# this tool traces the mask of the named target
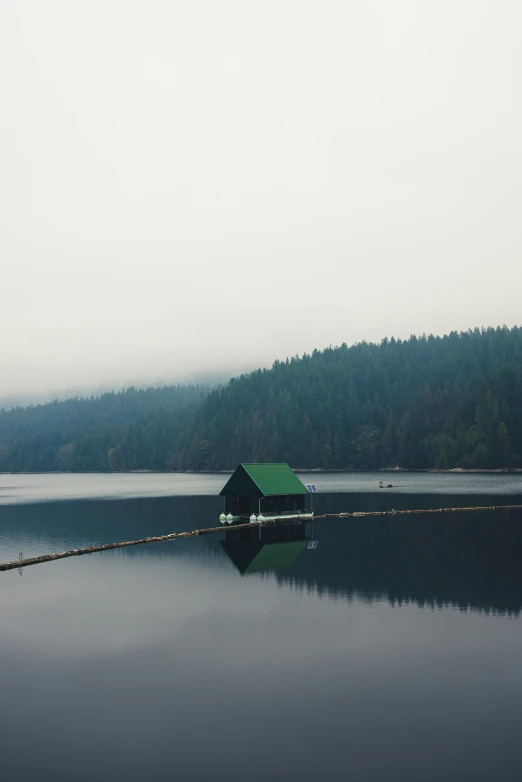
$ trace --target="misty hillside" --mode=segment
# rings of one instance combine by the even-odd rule
[[[522,328],[497,328],[438,337],[411,337],[408,341],[384,340],[380,345],[364,343],[333,348],[275,363],[272,368],[244,375],[215,390],[197,386],[174,386],[144,390],[132,389],[91,399],[78,399],[0,412],[0,471],[97,471],[146,469],[232,469],[241,461],[286,461],[295,468],[376,469],[398,465],[405,468],[490,468],[519,466],[522,462]]]
[[[187,428],[181,466],[200,469],[232,467],[243,461],[288,461],[293,467],[314,468],[374,469],[396,465],[412,468],[449,467],[507,467],[522,462],[522,329],[497,328],[438,337],[412,337],[407,341],[385,340],[379,345],[363,343],[318,351],[230,381],[228,385],[209,394]]]
[[[173,385],[146,389],[130,388],[116,393],[112,392],[89,398],[76,398],[44,404],[0,411],[0,471],[90,471],[118,469],[119,463],[111,449],[115,445],[122,453],[127,446],[130,453],[139,450],[141,462],[147,465],[153,463],[157,449],[166,449],[169,442],[178,439],[184,424],[209,387],[194,385]]]

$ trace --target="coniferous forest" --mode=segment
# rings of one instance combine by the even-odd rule
[[[134,388],[89,399],[75,399],[0,412],[0,471],[210,470],[235,468],[240,461],[285,461],[295,468],[367,470],[398,466],[413,469],[446,468],[506,468],[522,466],[522,328],[502,328],[453,333],[443,337],[426,336],[330,348],[287,360],[231,380],[224,387],[178,386],[140,390]]]

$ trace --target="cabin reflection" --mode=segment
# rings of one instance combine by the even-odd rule
[[[248,575],[265,571],[270,571],[288,567],[293,564],[307,547],[312,538],[308,530],[306,522],[294,522],[262,526],[254,525],[250,527],[236,530],[233,526],[225,532],[224,538],[221,542],[222,547],[241,575]]]

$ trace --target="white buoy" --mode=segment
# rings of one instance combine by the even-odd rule
[[[250,517],[250,523],[256,523],[257,519],[254,513]]]
[[[226,520],[230,525],[234,519],[233,515],[230,512],[226,517]]]
[[[266,520],[264,516],[261,513],[257,518],[257,522],[260,523],[265,521]]]
[[[219,520],[222,524],[226,523],[226,519],[227,519],[226,515],[223,513],[221,513],[219,517]]]

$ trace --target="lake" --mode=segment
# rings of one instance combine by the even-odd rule
[[[72,473],[14,474],[0,473],[0,504],[29,503],[73,499],[126,499],[140,497],[157,497],[185,495],[217,495],[230,474],[158,473]],[[380,493],[379,480],[393,485],[394,493],[465,494],[522,494],[522,474],[511,474],[421,473],[417,472],[379,473],[341,473],[299,472],[304,483],[315,483],[320,493],[356,492],[363,493]]]
[[[506,511],[323,520],[310,524],[251,530],[241,538],[231,530],[218,535],[119,550],[0,573],[0,688],[4,704],[0,717],[2,776],[19,780],[212,780],[416,780],[519,780],[522,763],[520,728],[522,713],[522,512]],[[122,475],[0,475],[0,561],[111,541],[215,525],[222,504],[217,495],[227,475],[126,474]],[[317,513],[522,503],[522,476],[442,474],[313,474],[303,477],[319,487],[314,502]],[[378,490],[379,478],[394,483],[394,490]]]

